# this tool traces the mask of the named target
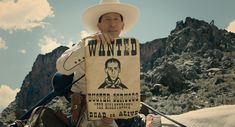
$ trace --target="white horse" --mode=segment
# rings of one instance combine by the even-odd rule
[[[171,118],[187,126],[188,127],[235,127],[235,105],[222,105],[224,106],[220,106],[211,108],[206,108],[198,110],[192,111],[180,115],[176,115],[168,116]],[[165,127],[178,127],[177,125],[166,119],[162,117],[162,126]]]

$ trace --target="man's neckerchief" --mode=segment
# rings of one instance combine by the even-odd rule
[[[109,78],[109,77],[105,79],[105,83],[108,84],[103,88],[118,88],[122,89],[121,85],[120,87],[121,82],[120,78],[117,78],[117,79],[113,81]]]

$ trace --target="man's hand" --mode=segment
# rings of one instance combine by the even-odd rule
[[[112,123],[114,119],[112,118],[110,118],[106,117],[101,120],[104,124],[112,124]]]
[[[110,34],[106,33],[97,33],[95,34],[85,38],[86,39],[87,38],[91,38],[97,40],[98,43],[104,43],[102,44],[108,43],[106,44],[111,44],[112,41],[114,41],[114,36],[113,38]]]

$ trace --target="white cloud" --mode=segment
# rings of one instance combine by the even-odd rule
[[[18,51],[21,52],[19,53],[26,54],[27,51],[24,49],[22,49]]]
[[[7,49],[8,47],[6,45],[6,41],[4,40],[0,37],[0,49]]]
[[[41,51],[41,53],[46,53],[50,52],[54,49],[60,46],[61,44],[57,42],[57,39],[45,36],[44,37],[44,38],[40,40],[40,44],[39,44]]]
[[[18,89],[13,89],[6,85],[0,85],[0,99],[1,101],[0,105],[0,109],[1,107],[2,109],[6,107],[14,100],[17,93],[18,91],[19,93],[19,89],[17,88]]]
[[[43,23],[42,21],[47,17],[53,16],[53,12],[47,0],[19,0],[15,2],[15,0],[3,0],[5,1],[0,1],[0,28],[7,30],[25,29],[30,30],[35,27],[44,27],[45,25],[44,21]]]
[[[230,22],[229,26],[227,27],[227,31],[235,33],[235,20],[231,21],[233,22]]]
[[[87,37],[91,35],[92,34],[84,30],[82,30],[80,34],[81,38],[83,38]]]

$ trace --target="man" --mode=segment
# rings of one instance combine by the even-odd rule
[[[104,82],[100,85],[98,89],[104,88],[115,89],[128,89],[121,81],[119,77],[119,74],[121,70],[121,65],[119,60],[114,58],[112,58],[108,59],[105,63],[105,71],[107,75],[107,77],[106,77]]]
[[[76,45],[64,52],[58,60],[56,65],[58,72],[63,74],[68,75],[74,74],[74,81],[80,77],[85,74],[84,59],[84,52],[85,40],[89,38],[96,39],[100,43],[110,43],[116,38],[128,31],[136,22],[139,15],[139,12],[137,8],[131,5],[121,3],[117,0],[101,0],[99,4],[88,8],[82,15],[82,20],[86,28],[89,32],[96,33],[83,39],[80,43]],[[71,96],[72,100],[78,100],[72,98],[80,98],[81,95],[86,95],[86,86],[85,79],[83,78],[78,82],[72,86],[71,90],[74,94]],[[80,102],[72,103],[72,125],[78,121],[79,107]],[[104,118],[102,121],[105,123],[109,124],[113,123],[113,119],[109,118]]]

